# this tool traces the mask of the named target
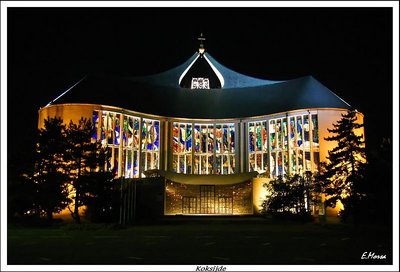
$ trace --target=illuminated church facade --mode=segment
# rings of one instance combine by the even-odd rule
[[[82,117],[91,119],[94,124],[93,139],[98,140],[109,149],[111,156],[106,167],[114,170],[116,176],[136,180],[153,171],[164,177],[164,215],[237,215],[254,214],[258,212],[265,193],[262,184],[272,178],[282,175],[304,174],[318,172],[320,162],[324,161],[334,143],[323,140],[329,135],[327,129],[332,127],[351,106],[311,76],[282,81],[274,81],[255,78],[238,73],[224,66],[207,53],[201,40],[200,48],[182,65],[155,75],[139,77],[86,76],[39,111],[39,127],[43,127],[46,117],[61,117],[67,124],[70,120],[77,122]],[[363,122],[363,114],[357,113],[359,122]]]

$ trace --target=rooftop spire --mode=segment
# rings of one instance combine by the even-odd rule
[[[202,54],[205,52],[204,43],[204,42],[206,39],[203,35],[203,33],[201,33],[199,37],[196,39],[198,39],[200,43],[199,48],[199,53]]]

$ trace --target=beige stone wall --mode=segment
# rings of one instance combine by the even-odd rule
[[[261,214],[262,204],[265,199],[268,192],[264,186],[264,184],[269,182],[271,180],[268,178],[253,178],[253,198],[252,200],[253,204],[254,214]]]
[[[76,124],[82,117],[92,120],[93,110],[97,110],[100,109],[100,106],[88,104],[62,104],[58,105],[53,105],[46,107],[40,109],[39,111],[38,128],[44,128],[44,120],[48,117],[58,117],[62,118],[65,124],[69,124],[71,120]]]
[[[333,124],[338,123],[336,122],[342,118],[341,114],[346,114],[347,110],[318,110],[318,120],[319,130],[320,152],[320,161],[326,161],[326,157],[328,156],[328,151],[334,148],[337,144],[337,142],[331,141],[325,141],[324,138],[334,135],[330,134],[327,129],[334,129]],[[358,112],[357,115],[357,123],[363,123],[364,118],[363,114]],[[356,129],[356,135],[364,135],[364,128]]]

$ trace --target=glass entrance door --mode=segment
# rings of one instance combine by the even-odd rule
[[[215,208],[215,185],[201,185],[200,188],[200,213],[205,214],[214,214],[216,213]]]

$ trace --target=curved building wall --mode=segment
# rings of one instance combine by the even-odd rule
[[[39,112],[38,124],[38,128],[44,128],[44,120],[48,117],[61,117],[65,124],[67,124],[72,120],[76,124],[82,117],[92,120],[92,116],[93,110],[102,108],[101,106],[90,104],[61,104],[57,105],[47,106],[40,109]]]
[[[346,111],[342,109],[313,109],[297,110],[254,118],[221,120],[173,119],[139,113],[120,108],[99,105],[85,104],[62,104],[50,106],[40,109],[38,126],[43,128],[43,121],[49,116],[61,117],[66,124],[72,121],[77,123],[81,117],[90,118],[95,125],[93,133],[93,138],[102,142],[110,150],[111,158],[107,165],[108,169],[115,169],[116,176],[123,176],[127,178],[136,178],[143,177],[146,170],[153,169],[158,169],[187,174],[229,174],[256,171],[272,178],[286,174],[303,174],[307,171],[317,172],[321,161],[325,161],[328,153],[337,143],[323,140],[329,136],[327,128],[333,128],[333,124],[337,122]],[[358,122],[363,122],[363,114],[357,113]],[[356,133],[360,135],[364,133],[364,129],[359,129]]]
[[[119,108],[99,105],[87,104],[62,104],[45,107],[39,110],[39,128],[44,127],[44,120],[48,117],[61,117],[66,125],[72,120],[76,124],[82,117],[92,120],[94,127],[92,138],[101,141],[103,145],[107,147],[111,156],[106,166],[107,169],[114,169],[116,176],[123,176],[127,178],[135,178],[144,177],[144,171],[152,169],[160,169],[162,164],[163,141],[162,133],[164,122],[152,116],[138,113]]]

